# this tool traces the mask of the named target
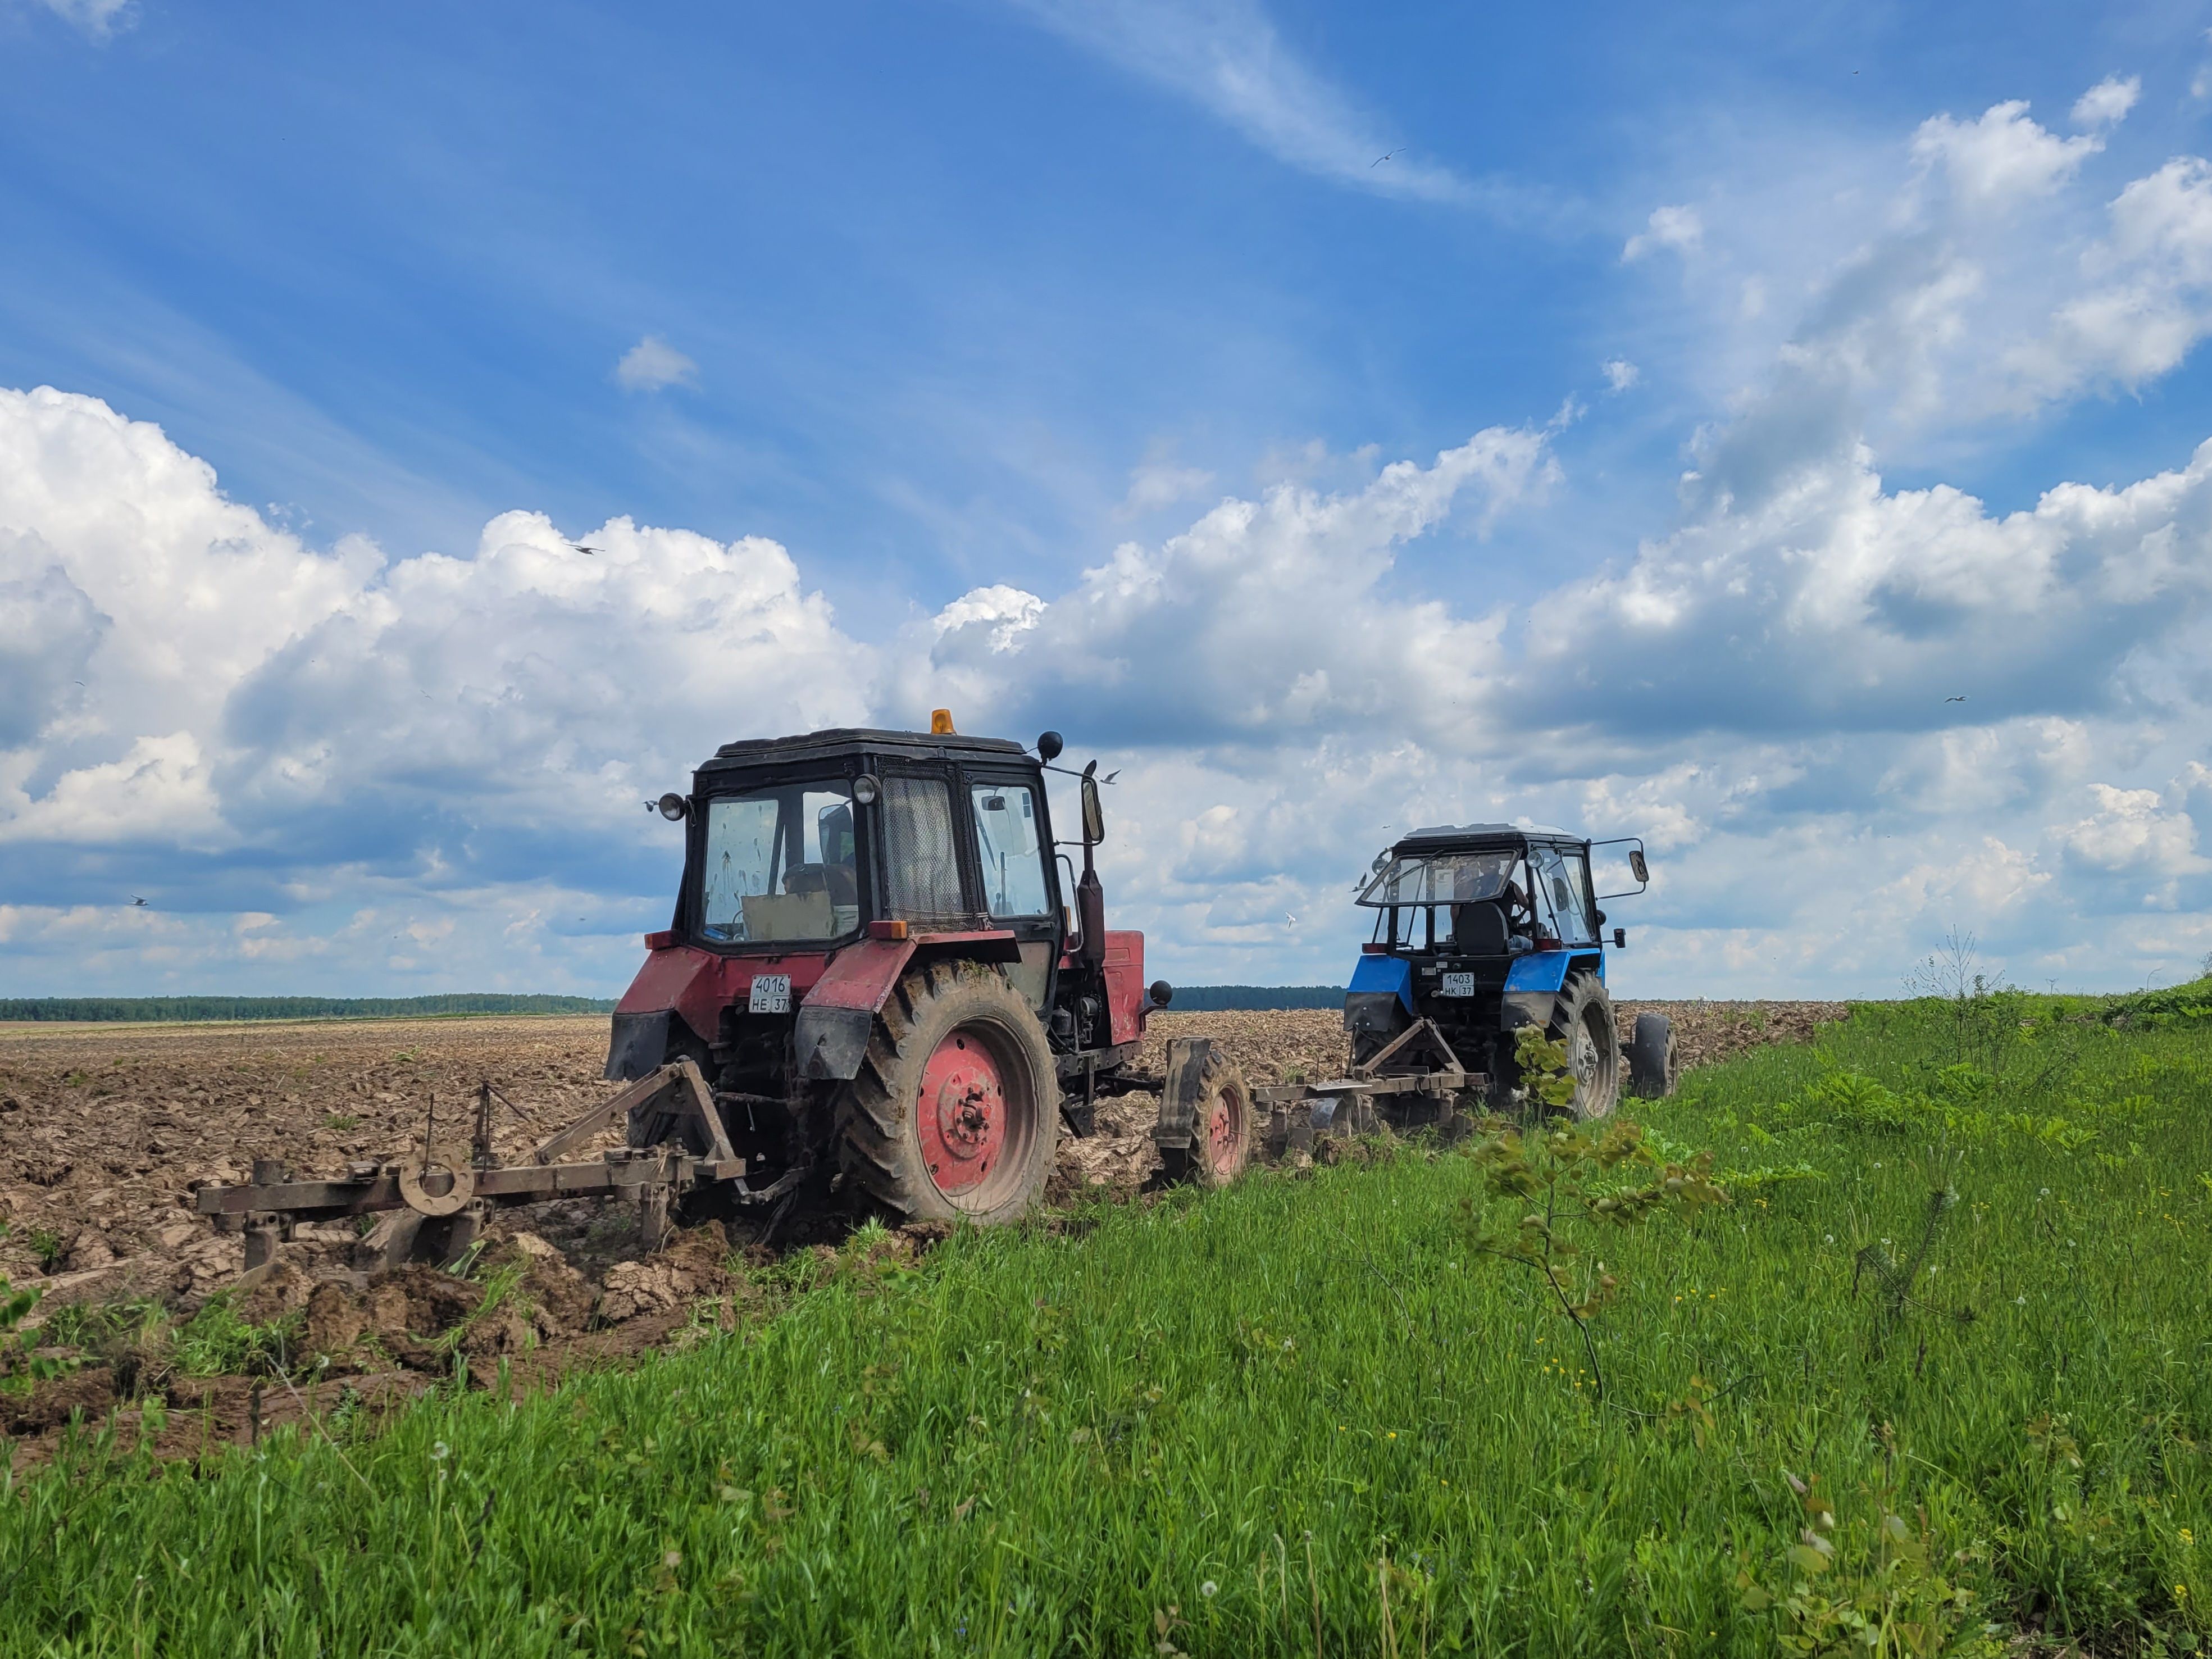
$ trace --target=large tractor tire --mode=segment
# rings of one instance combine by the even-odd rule
[[[1637,1016],[1626,1054],[1630,1092],[1639,1098],[1652,1099],[1669,1097],[1674,1093],[1678,1079],[1677,1051],[1670,1021],[1663,1015],[1646,1013]]]
[[[1200,1074],[1200,1098],[1194,1115],[1192,1144],[1187,1148],[1161,1147],[1162,1173],[1164,1179],[1211,1188],[1226,1187],[1249,1165],[1255,1139],[1255,1121],[1252,1094],[1239,1068],[1216,1048]]]
[[[1578,975],[1571,978],[1559,998],[1552,1034],[1564,1041],[1577,1089],[1568,1109],[1577,1120],[1601,1119],[1613,1115],[1620,1097],[1622,1063],[1614,1013],[1606,988],[1594,975]]]
[[[970,963],[934,963],[904,975],[884,1006],[857,1076],[839,1091],[832,1116],[836,1157],[843,1176],[885,1210],[903,1219],[967,1219],[986,1225],[1014,1220],[1036,1204],[1054,1164],[1060,1118],[1054,1063],[1043,1031],[1027,1000],[994,969]]]

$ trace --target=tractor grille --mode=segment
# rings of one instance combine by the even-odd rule
[[[890,916],[924,927],[967,928],[979,924],[966,904],[957,854],[949,786],[943,779],[891,775],[884,776],[881,820],[884,827],[887,897]]]

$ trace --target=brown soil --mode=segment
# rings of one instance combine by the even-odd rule
[[[605,1018],[218,1026],[0,1026],[0,1275],[46,1293],[40,1316],[63,1304],[143,1296],[189,1310],[240,1273],[243,1243],[188,1212],[194,1182],[245,1181],[254,1157],[284,1158],[301,1176],[341,1173],[346,1162],[420,1148],[434,1097],[438,1148],[458,1161],[465,1152],[476,1085],[488,1079],[520,1110],[498,1112],[494,1142],[501,1156],[517,1158],[604,1094]],[[463,1280],[421,1265],[371,1279],[356,1269],[353,1226],[305,1226],[240,1311],[258,1321],[296,1315],[303,1362],[323,1361],[314,1391],[269,1378],[260,1391],[263,1428],[330,1408],[343,1390],[396,1401],[450,1374],[458,1352],[480,1378],[500,1364],[521,1379],[630,1356],[705,1322],[729,1324],[759,1291],[732,1267],[732,1243],[715,1226],[679,1236],[665,1251],[640,1258],[633,1212],[583,1199],[502,1212],[474,1279]],[[1138,1066],[1157,1075],[1170,1036],[1212,1035],[1255,1084],[1340,1076],[1347,1060],[1340,1015],[1328,1011],[1164,1013],[1153,1019]],[[1051,1194],[1061,1202],[1086,1190],[1134,1193],[1158,1167],[1151,1137],[1156,1095],[1101,1099],[1094,1138],[1065,1138]],[[1674,1017],[1686,1066],[1709,1063],[1764,1042],[1800,1040],[1849,1010],[1839,1003],[1623,1004],[1622,1018],[1656,1007]],[[0,1423],[22,1461],[47,1455],[72,1415],[96,1421],[116,1407],[111,1371],[94,1364],[20,1395],[0,1393]],[[159,1382],[169,1414],[155,1436],[165,1454],[253,1433],[250,1379]],[[938,1235],[908,1228],[878,1252],[910,1259]],[[482,1306],[489,1284],[505,1287],[498,1305]]]

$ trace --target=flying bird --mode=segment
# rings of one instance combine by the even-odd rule
[[[586,544],[570,543],[571,549],[587,555],[595,555],[603,550]]]
[[[1285,917],[1286,926],[1296,927],[1297,921],[1297,916],[1293,914],[1286,913]]]
[[[1404,147],[1400,147],[1376,158],[1370,165],[1370,169],[1394,158],[1397,155],[1402,152]]]
[[[1947,697],[1944,701],[1946,703],[1955,702],[1963,702],[1968,699],[1963,695]]]
[[[1114,784],[1118,778],[1119,773],[1119,769],[1105,776],[1101,781],[1104,784],[1109,785]]]
[[[132,908],[144,908],[149,906],[149,900],[143,896],[133,896],[132,903]]]

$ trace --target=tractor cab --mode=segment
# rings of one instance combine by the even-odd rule
[[[1376,917],[1346,994],[1345,1018],[1355,1066],[1417,1067],[1444,1062],[1492,1078],[1493,1092],[1509,1097],[1519,1084],[1516,1032],[1533,1025],[1564,1040],[1577,1079],[1576,1114],[1591,1117],[1608,1113],[1620,1096],[1624,1058],[1637,1092],[1665,1093],[1672,1087],[1672,1037],[1662,1016],[1640,1016],[1638,1036],[1623,1054],[1607,988],[1607,915],[1601,902],[1643,892],[1650,878],[1640,839],[1594,843],[1564,831],[1500,824],[1427,828],[1407,836],[1376,858],[1356,901]],[[1593,850],[1623,848],[1634,887],[1601,896],[1593,879]],[[1625,928],[1609,930],[1613,948],[1626,947]]]

